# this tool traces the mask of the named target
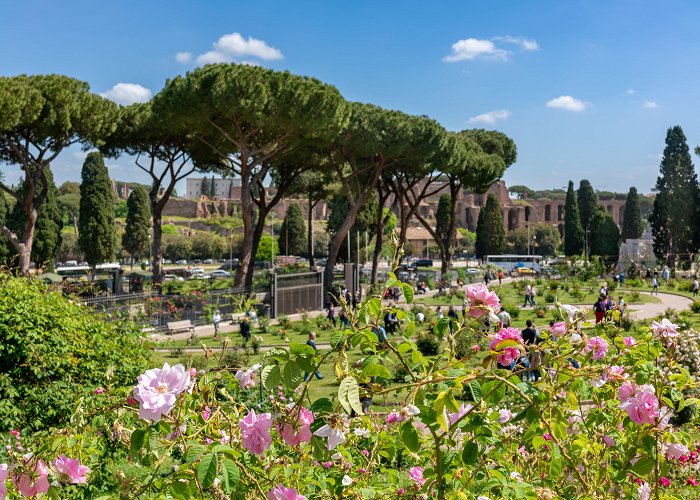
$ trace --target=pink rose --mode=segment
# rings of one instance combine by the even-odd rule
[[[674,324],[668,319],[664,318],[661,322],[653,321],[651,327],[652,330],[655,336],[660,337],[665,339],[679,336],[678,330],[678,325]]]
[[[637,388],[635,384],[628,381],[623,382],[618,390],[618,397],[621,403],[624,403],[632,397],[636,392]]]
[[[421,487],[427,480],[423,476],[424,471],[422,467],[412,467],[409,471],[409,476],[412,481]]]
[[[31,455],[25,455],[25,471],[33,466],[33,469],[28,472],[24,472],[20,474],[15,474],[12,478],[12,482],[20,493],[22,495],[28,497],[33,497],[40,493],[46,493],[49,489],[50,485],[48,479],[49,470],[42,460],[36,460],[32,465],[32,459]]]
[[[190,384],[190,373],[180,364],[170,367],[168,363],[164,363],[163,368],[159,368],[148,370],[138,377],[138,384],[134,390],[134,397],[139,403],[139,417],[145,420],[159,421],[163,415],[170,412],[176,401],[177,395],[185,391]]]
[[[615,441],[611,436],[605,435],[604,435],[602,439],[606,446],[611,447],[611,448],[615,446],[616,442]]]
[[[255,371],[261,367],[261,364],[257,364],[246,370],[238,370],[235,375],[235,377],[239,382],[243,389],[247,389],[255,387],[256,384],[255,379]]]
[[[671,482],[670,481],[667,477],[661,477],[659,480],[659,484],[662,486],[666,487],[670,486]]]
[[[503,366],[508,366],[520,356],[524,349],[520,332],[514,328],[503,328],[493,336],[489,346],[491,351],[498,352],[497,361]]]
[[[494,312],[498,312],[500,309],[500,300],[497,294],[488,290],[488,288],[482,283],[468,285],[466,288],[466,296],[470,303],[469,312],[471,317],[478,318],[488,313],[489,308]]]
[[[677,443],[665,443],[665,455],[667,459],[672,459],[679,460],[685,456],[689,456],[690,450],[685,446],[681,444]]]
[[[499,410],[499,423],[504,424],[509,421],[514,417],[513,413],[508,409],[503,409]]]
[[[270,447],[271,441],[270,429],[272,425],[271,416],[269,413],[264,413],[257,416],[254,410],[250,410],[248,414],[239,424],[242,434],[242,440],[243,446],[254,454],[261,455],[266,449]]]
[[[640,425],[647,423],[653,425],[656,419],[659,415],[658,409],[659,407],[659,402],[655,395],[647,392],[641,392],[627,401],[625,409],[626,409],[628,415],[632,421]]]
[[[312,435],[310,428],[310,424],[315,420],[312,412],[304,407],[300,407],[297,415],[296,422],[286,422],[282,425],[281,430],[278,426],[278,431],[287,445],[292,446],[298,445],[302,442],[310,442]]]
[[[622,366],[613,365],[608,367],[606,371],[606,375],[607,379],[614,380],[624,380],[629,376],[625,372],[625,368]]]
[[[562,321],[563,322],[557,322],[552,325],[549,330],[550,334],[556,337],[561,338],[567,331],[567,326],[566,322]]]
[[[285,487],[281,483],[267,492],[267,500],[306,500],[305,496],[297,493],[294,489]]]
[[[59,482],[66,484],[82,484],[86,483],[86,474],[90,472],[89,468],[81,464],[78,460],[69,458],[64,455],[61,455],[52,461],[53,468],[57,473]]]
[[[590,338],[586,346],[582,351],[586,353],[593,351],[593,360],[597,360],[603,358],[607,353],[608,347],[608,343],[602,338],[598,336],[595,336]]]
[[[625,346],[630,347],[635,346],[637,342],[635,338],[630,336],[623,338],[623,343],[624,341]]]
[[[0,500],[4,500],[7,494],[6,482],[9,475],[9,472],[7,464],[0,464]]]

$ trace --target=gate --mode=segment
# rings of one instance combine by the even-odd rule
[[[296,314],[302,311],[314,311],[323,309],[323,272],[314,272],[283,275],[274,274],[272,279],[271,296],[271,317],[276,318],[280,315]]]

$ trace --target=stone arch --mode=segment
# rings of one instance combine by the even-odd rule
[[[531,208],[530,206],[526,206],[525,209],[525,221],[528,222],[529,222],[531,214]]]
[[[546,204],[544,208],[544,220],[548,222],[551,222],[552,218],[552,207],[550,204]]]
[[[558,205],[557,206],[557,221],[563,221],[564,219],[564,205],[560,204]]]
[[[622,226],[623,223],[625,206],[624,204],[620,206],[618,210],[618,220],[617,222],[619,226]]]
[[[519,211],[517,208],[510,208],[508,211],[508,219],[507,217],[508,225],[508,230],[511,231],[517,228]]]

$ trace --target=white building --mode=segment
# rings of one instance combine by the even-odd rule
[[[233,179],[227,178],[223,179],[219,178],[214,179],[216,197],[223,199],[232,199],[231,192],[233,187],[240,187],[240,179]],[[201,195],[202,178],[194,178],[188,177],[186,180],[186,190],[185,197],[189,199],[199,199]],[[211,182],[211,177],[206,177],[207,182]]]

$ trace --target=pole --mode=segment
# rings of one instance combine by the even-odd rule
[[[350,242],[351,236],[351,230],[348,230],[347,237],[347,257],[346,262],[349,263],[351,262],[351,240]]]
[[[232,263],[233,243],[233,233],[232,231],[229,237],[229,270],[232,274],[233,270]]]
[[[274,215],[273,215],[271,223],[271,269],[275,270],[274,269],[274,256],[275,258],[274,251],[274,228],[273,224],[274,220]]]
[[[527,254],[529,257],[530,253],[530,225],[528,221],[527,226]]]

